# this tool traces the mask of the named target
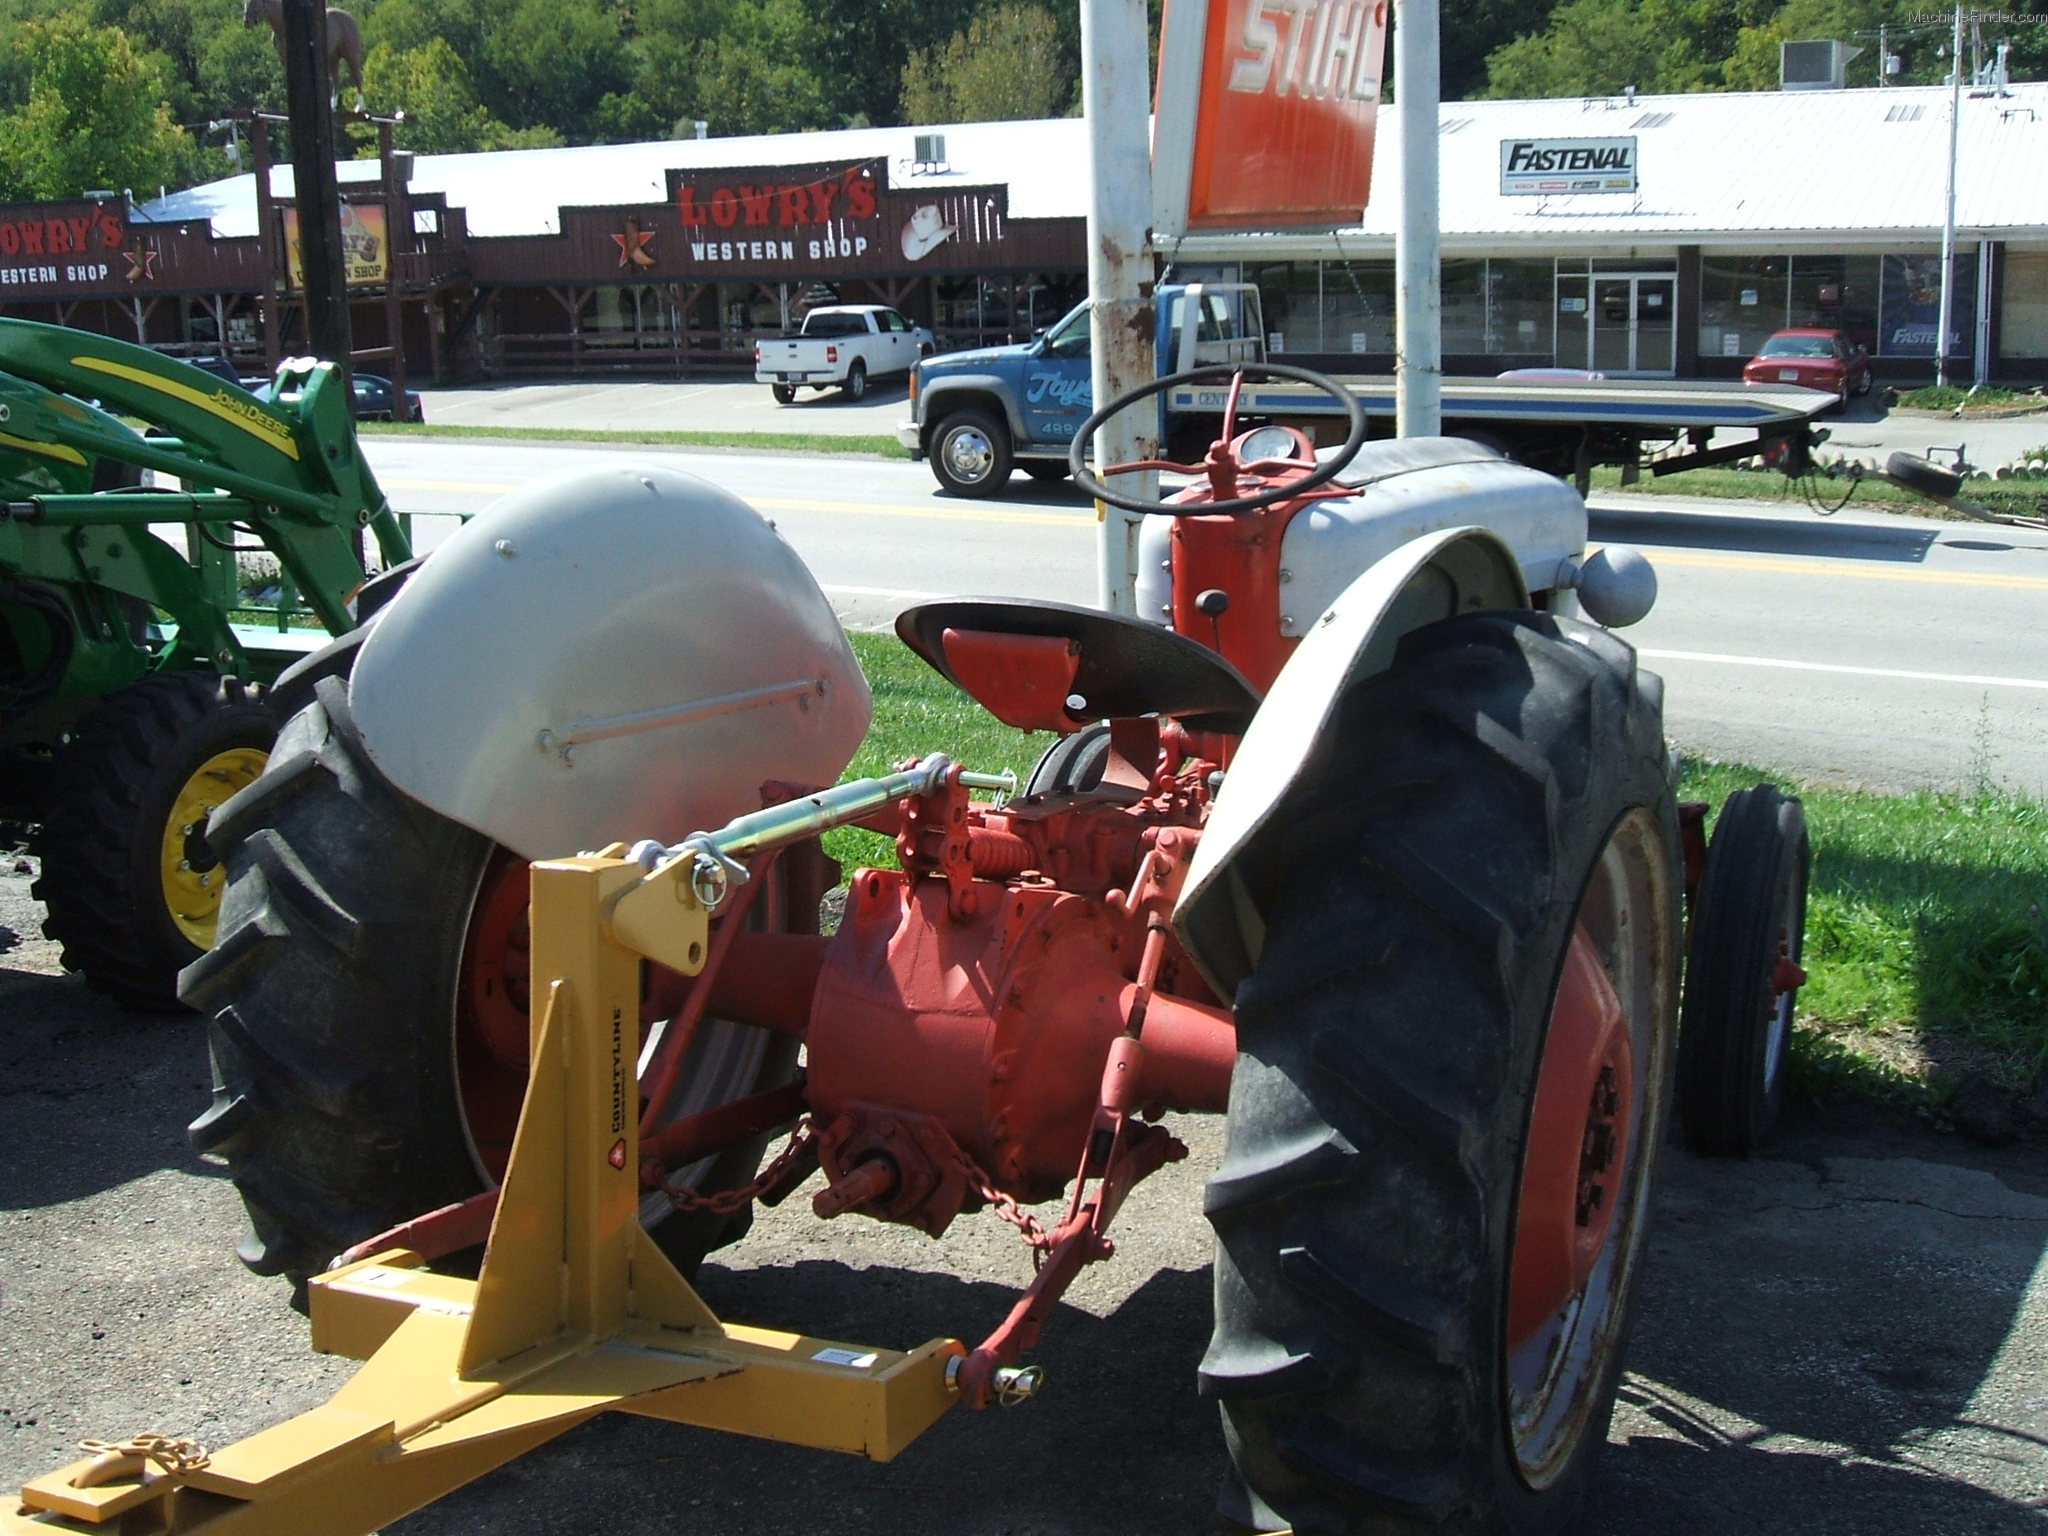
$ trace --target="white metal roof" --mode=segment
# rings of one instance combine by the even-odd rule
[[[1443,239],[1447,250],[1473,252],[1522,242],[1543,249],[1608,247],[1633,241],[1772,248],[1840,242],[1841,234],[1917,242],[1939,235],[1947,171],[1949,92],[1944,86],[1903,88],[1445,103],[1440,122]],[[411,184],[465,210],[472,234],[491,236],[557,232],[562,208],[664,201],[667,169],[888,159],[892,185],[1008,183],[1012,217],[1082,217],[1087,207],[1087,137],[1079,119],[895,128],[418,157]],[[1957,222],[1965,236],[2048,241],[2048,84],[2014,84],[2004,96],[1965,96],[1960,140]],[[1499,146],[1505,139],[1627,137],[1638,140],[1640,193],[1545,197],[1499,194]],[[145,204],[143,218],[209,218],[223,237],[255,233],[254,178],[244,174]],[[1343,250],[1380,253],[1392,248],[1400,128],[1395,113],[1380,115],[1375,198],[1361,225],[1339,236]],[[943,133],[949,170],[939,173],[912,169],[913,133]],[[1256,237],[1271,254],[1330,251],[1330,235]],[[1183,256],[1241,251],[1241,240],[1187,240]],[[374,162],[345,162],[343,180],[375,180]],[[274,172],[278,195],[290,196],[290,168]]]
[[[1085,215],[1087,141],[1085,123],[1077,119],[855,129],[788,135],[718,138],[416,157],[410,183],[415,192],[444,193],[449,207],[464,209],[472,235],[499,236],[559,233],[561,207],[662,203],[667,198],[667,169],[847,162],[886,158],[891,185],[965,186],[1008,183],[1010,218]],[[209,218],[218,237],[247,237],[257,232],[253,173],[179,191],[143,205],[138,216],[157,222]],[[943,134],[947,170],[913,169],[914,135]],[[337,166],[340,181],[375,183],[380,173],[376,161],[344,161]],[[273,192],[281,198],[292,197],[293,175],[288,164],[273,167]]]

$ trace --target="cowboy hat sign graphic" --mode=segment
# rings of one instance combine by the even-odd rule
[[[955,226],[944,222],[937,204],[925,204],[916,208],[901,230],[901,250],[905,259],[914,262],[924,258],[955,233]]]

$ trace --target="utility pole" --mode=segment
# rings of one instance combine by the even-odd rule
[[[1886,24],[1881,22],[1878,31],[1879,47],[1877,65],[1877,83],[1880,88],[1889,87],[1889,55]]]
[[[352,342],[341,240],[338,187],[334,163],[334,131],[327,73],[325,0],[282,0],[282,27],[297,218],[309,351],[336,364],[346,377],[351,370]]]
[[[1936,346],[1937,386],[1947,385],[1950,328],[1952,323],[1956,222],[1956,195],[1960,110],[1963,97],[1962,78],[1963,7],[1960,3],[1955,5],[1951,54],[1952,101]]]
[[[1441,434],[1441,329],[1438,124],[1440,89],[1438,0],[1394,0],[1395,105],[1400,127],[1401,155],[1400,213],[1396,250],[1396,432],[1401,438]]]
[[[1097,409],[1154,378],[1151,246],[1150,95],[1146,0],[1081,0],[1083,102],[1091,153],[1091,199],[1088,217],[1092,400]],[[1108,612],[1135,613],[1136,540],[1142,516],[1097,503],[1100,522],[1098,604]],[[1153,401],[1112,417],[1094,440],[1097,475],[1105,466],[1158,457],[1157,416]],[[1156,492],[1157,475],[1150,471],[1121,478],[1133,496],[1148,497]]]

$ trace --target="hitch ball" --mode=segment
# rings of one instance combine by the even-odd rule
[[[1567,559],[1559,573],[1558,585],[1576,588],[1582,609],[1592,620],[1610,628],[1626,627],[1639,621],[1653,609],[1658,593],[1658,579],[1650,562],[1640,551],[1625,545],[1610,545],[1582,559]]]

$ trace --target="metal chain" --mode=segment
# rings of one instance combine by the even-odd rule
[[[169,1478],[180,1479],[209,1465],[211,1456],[199,1442],[147,1432],[118,1442],[90,1438],[79,1442],[80,1448],[94,1457],[99,1465],[93,1470],[108,1478],[118,1478],[128,1470],[126,1463],[136,1463],[134,1470],[140,1471],[140,1463],[153,1463]]]
[[[998,1219],[1015,1227],[1030,1251],[1035,1272],[1040,1268],[1053,1245],[1053,1240],[1035,1214],[1021,1208],[1011,1196],[997,1188],[979,1166],[963,1151],[958,1154],[957,1165],[970,1184],[993,1211]]]
[[[690,1186],[675,1180],[665,1181],[662,1187],[680,1213],[708,1212],[721,1216],[735,1215],[772,1187],[793,1164],[806,1152],[816,1139],[810,1118],[806,1116],[798,1121],[784,1147],[750,1183],[730,1190],[703,1195]]]

